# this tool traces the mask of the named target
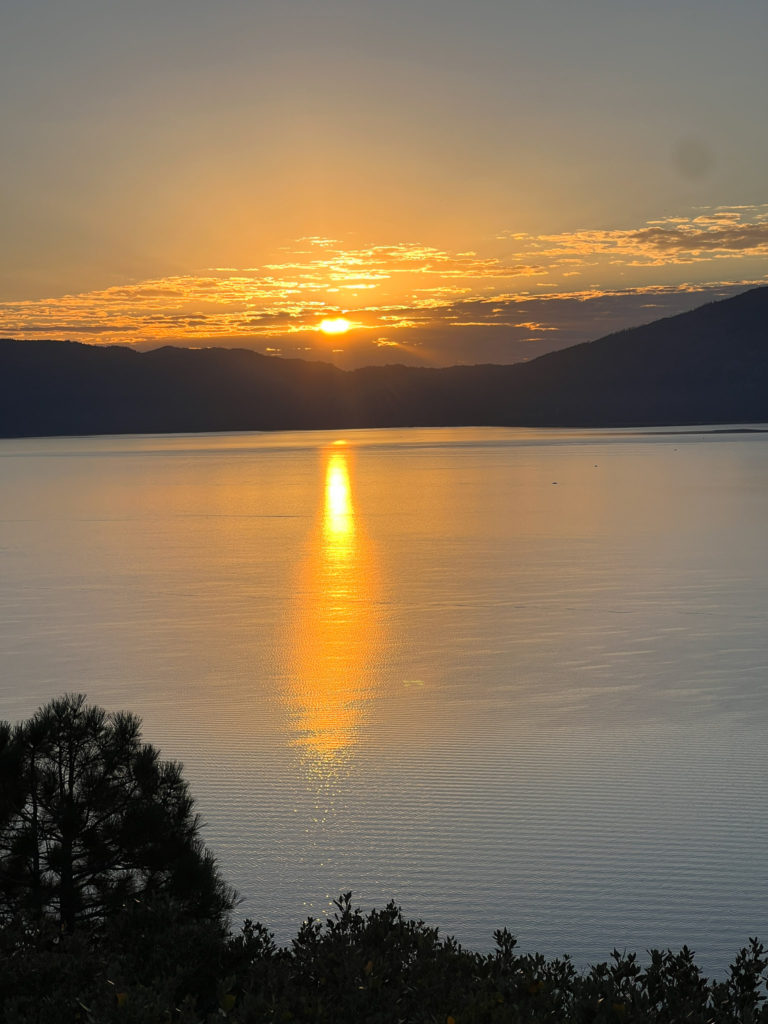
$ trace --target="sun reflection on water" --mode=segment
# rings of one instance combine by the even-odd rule
[[[325,498],[323,520],[323,531],[326,554],[329,560],[340,557],[346,557],[354,551],[355,524],[348,467],[345,453],[334,452],[327,462],[325,485]]]
[[[300,749],[305,766],[316,776],[328,778],[347,762],[351,751],[358,742],[366,707],[372,696],[371,662],[377,646],[377,631],[375,566],[371,548],[359,521],[352,495],[350,454],[344,448],[334,447],[325,456],[323,500],[318,525],[312,537],[296,596],[292,635],[292,670],[288,699],[291,721],[292,743]]]

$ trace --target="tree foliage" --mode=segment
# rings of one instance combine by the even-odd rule
[[[82,923],[102,921],[132,901],[168,897],[195,916],[221,921],[233,904],[233,893],[220,877],[213,859],[200,840],[201,823],[179,764],[161,759],[157,750],[141,740],[140,719],[126,712],[111,713],[86,703],[84,695],[66,695],[40,708],[32,718],[15,726],[0,722],[0,921],[20,915],[35,922],[52,916],[69,932]]]
[[[95,929],[81,928],[63,936],[46,927],[30,931],[13,924],[0,928],[0,1019],[7,1024],[222,1024],[435,1024],[768,1024],[766,997],[767,951],[753,938],[720,981],[705,978],[687,947],[678,952],[651,950],[642,962],[633,953],[613,952],[609,960],[579,972],[568,957],[552,959],[518,952],[513,936],[506,929],[495,932],[496,949],[487,954],[467,950],[432,926],[406,918],[394,903],[365,914],[353,907],[346,893],[326,921],[307,920],[288,947],[279,948],[266,927],[248,921],[237,935],[229,935],[208,921],[193,919],[166,902],[163,913],[147,913],[144,904],[133,905]]]

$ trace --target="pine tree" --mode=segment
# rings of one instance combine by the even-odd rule
[[[134,715],[87,705],[85,695],[65,695],[40,708],[32,718],[15,726],[0,722],[0,923],[20,915],[28,919],[54,918],[69,932],[82,923],[102,921],[132,902],[163,898],[195,917],[222,922],[234,904],[234,892],[222,881],[214,860],[200,839],[201,822],[179,763],[160,759],[157,749],[141,741],[140,720]]]

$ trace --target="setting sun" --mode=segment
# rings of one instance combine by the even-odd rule
[[[319,330],[325,334],[332,335],[345,334],[352,326],[351,322],[344,318],[334,318],[332,319],[324,319],[319,326]]]

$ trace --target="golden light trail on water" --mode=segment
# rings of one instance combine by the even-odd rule
[[[325,497],[324,532],[326,540],[326,550],[333,556],[349,553],[349,544],[343,542],[354,538],[355,527],[348,470],[344,455],[334,453],[329,460],[326,474]]]
[[[378,624],[375,608],[375,566],[369,544],[360,528],[352,494],[350,456],[344,448],[334,447],[326,454],[321,515],[301,575],[291,633],[293,649],[291,682],[288,698],[294,745],[301,749],[305,765],[317,776],[328,777],[339,767],[358,740],[366,703],[370,700],[369,663],[377,641]]]

